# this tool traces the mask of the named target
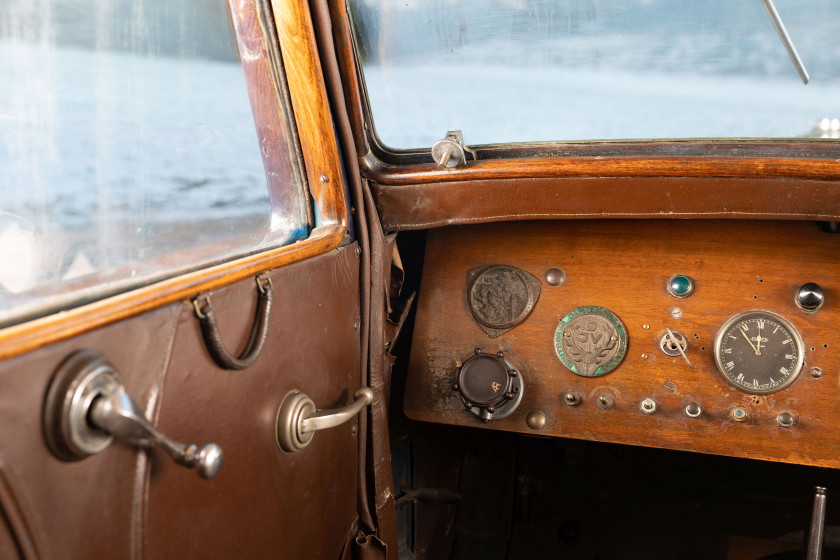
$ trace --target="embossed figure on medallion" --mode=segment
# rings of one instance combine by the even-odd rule
[[[605,308],[594,306],[585,306],[573,310],[562,319],[555,332],[555,350],[563,365],[577,375],[588,377],[603,375],[611,371],[620,364],[626,354],[628,339],[626,328],[617,316]]]
[[[534,306],[539,296],[542,283],[534,276],[516,267],[505,265],[492,265],[471,270],[468,274],[467,299],[470,310],[477,323],[490,337],[497,337],[524,321]]]

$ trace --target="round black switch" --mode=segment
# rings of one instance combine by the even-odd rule
[[[505,359],[503,352],[485,353],[476,348],[474,355],[458,365],[456,381],[452,388],[458,392],[465,408],[484,421],[505,417],[514,411],[521,400],[524,386],[521,376],[515,366]]]
[[[502,400],[508,389],[510,377],[505,363],[493,355],[483,354],[474,356],[466,361],[462,367],[458,379],[460,390],[465,399],[477,406],[490,406]]]

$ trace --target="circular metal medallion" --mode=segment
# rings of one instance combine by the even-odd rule
[[[535,305],[540,293],[541,283],[533,275],[516,267],[505,265],[492,265],[471,270],[468,274],[467,299],[471,313],[478,324],[491,337],[499,336],[524,321]]]
[[[617,316],[606,308],[595,306],[582,306],[568,313],[560,322],[555,333],[555,350],[558,357],[565,367],[577,375],[587,377],[599,376],[610,372],[620,364],[626,354],[628,342],[628,336],[625,326]]]

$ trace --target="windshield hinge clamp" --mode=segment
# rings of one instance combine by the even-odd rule
[[[466,153],[469,152],[472,156],[473,160],[477,160],[477,156],[476,151],[467,147],[464,143],[463,135],[460,129],[455,131],[448,131],[445,137],[434,144],[431,151],[432,156],[438,167],[447,168],[454,168],[466,164]]]

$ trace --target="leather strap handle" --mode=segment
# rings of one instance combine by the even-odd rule
[[[260,355],[267,337],[268,327],[273,297],[273,286],[269,277],[265,276],[256,276],[259,299],[249,337],[244,349],[238,357],[234,357],[227,349],[223,341],[208,294],[200,294],[192,300],[196,315],[199,319],[203,337],[209,353],[220,367],[231,370],[243,370],[252,365]]]

